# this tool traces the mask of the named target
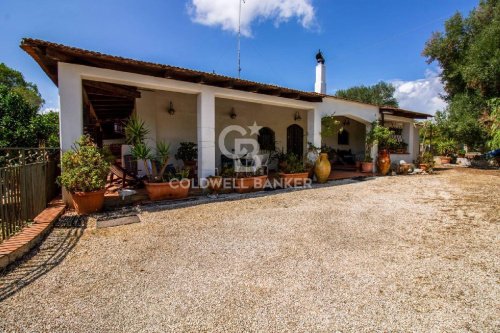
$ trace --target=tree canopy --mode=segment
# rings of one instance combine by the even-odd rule
[[[372,104],[382,106],[387,106],[398,107],[398,103],[394,95],[395,91],[395,87],[388,83],[382,81],[374,85],[370,86],[363,86],[365,85],[356,86],[343,90],[338,90],[335,95],[339,97],[357,101],[359,102]]]
[[[479,148],[488,144],[491,149],[500,148],[493,138],[498,135],[498,128],[492,125],[498,122],[498,114],[495,110],[495,98],[499,98],[500,84],[500,9],[499,0],[481,0],[476,8],[465,18],[458,12],[445,22],[445,32],[435,32],[426,44],[423,55],[427,57],[428,63],[437,62],[442,69],[441,77],[444,85],[448,106],[446,110],[437,114],[436,120],[443,134],[460,143]]]
[[[58,129],[58,113],[54,112],[50,112],[42,114],[39,111],[44,102],[35,84],[26,81],[21,73],[0,63],[0,129],[0,147],[38,147],[42,145],[49,147],[59,146]]]

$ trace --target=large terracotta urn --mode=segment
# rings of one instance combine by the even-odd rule
[[[384,175],[384,176],[388,174],[390,170],[391,166],[391,163],[389,151],[387,149],[383,149],[379,151],[378,155],[377,164],[380,174]]]
[[[321,153],[319,158],[316,160],[315,167],[315,173],[318,183],[324,183],[327,181],[331,171],[331,165],[328,159],[328,154],[326,153]]]

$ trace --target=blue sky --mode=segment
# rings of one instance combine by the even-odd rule
[[[314,89],[314,55],[320,47],[326,58],[328,92],[361,84],[372,84],[382,80],[393,82],[398,88],[398,97],[402,106],[425,112],[433,112],[444,105],[437,95],[442,89],[436,74],[438,70],[435,65],[427,65],[421,53],[425,43],[433,31],[442,30],[445,19],[457,11],[467,13],[477,4],[477,0],[342,0],[247,0],[243,7],[242,78],[310,91]],[[58,108],[57,88],[30,57],[19,48],[21,37],[31,37],[121,56],[236,76],[236,33],[238,0],[145,1],[83,0],[0,0],[0,61],[24,73],[27,79],[37,84],[46,102],[45,108]]]

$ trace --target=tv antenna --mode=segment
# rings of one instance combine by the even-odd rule
[[[245,3],[246,0],[239,0],[239,6],[238,25],[238,34],[237,53],[237,64],[238,78],[240,78],[241,72],[241,15],[242,3]]]

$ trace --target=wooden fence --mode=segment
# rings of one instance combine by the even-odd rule
[[[58,174],[58,154],[48,155],[44,153],[42,158],[26,163],[27,159],[23,159],[18,163],[0,168],[0,243],[16,233],[31,222],[38,214],[46,208],[48,202],[58,195],[60,190],[56,183],[56,178]]]

